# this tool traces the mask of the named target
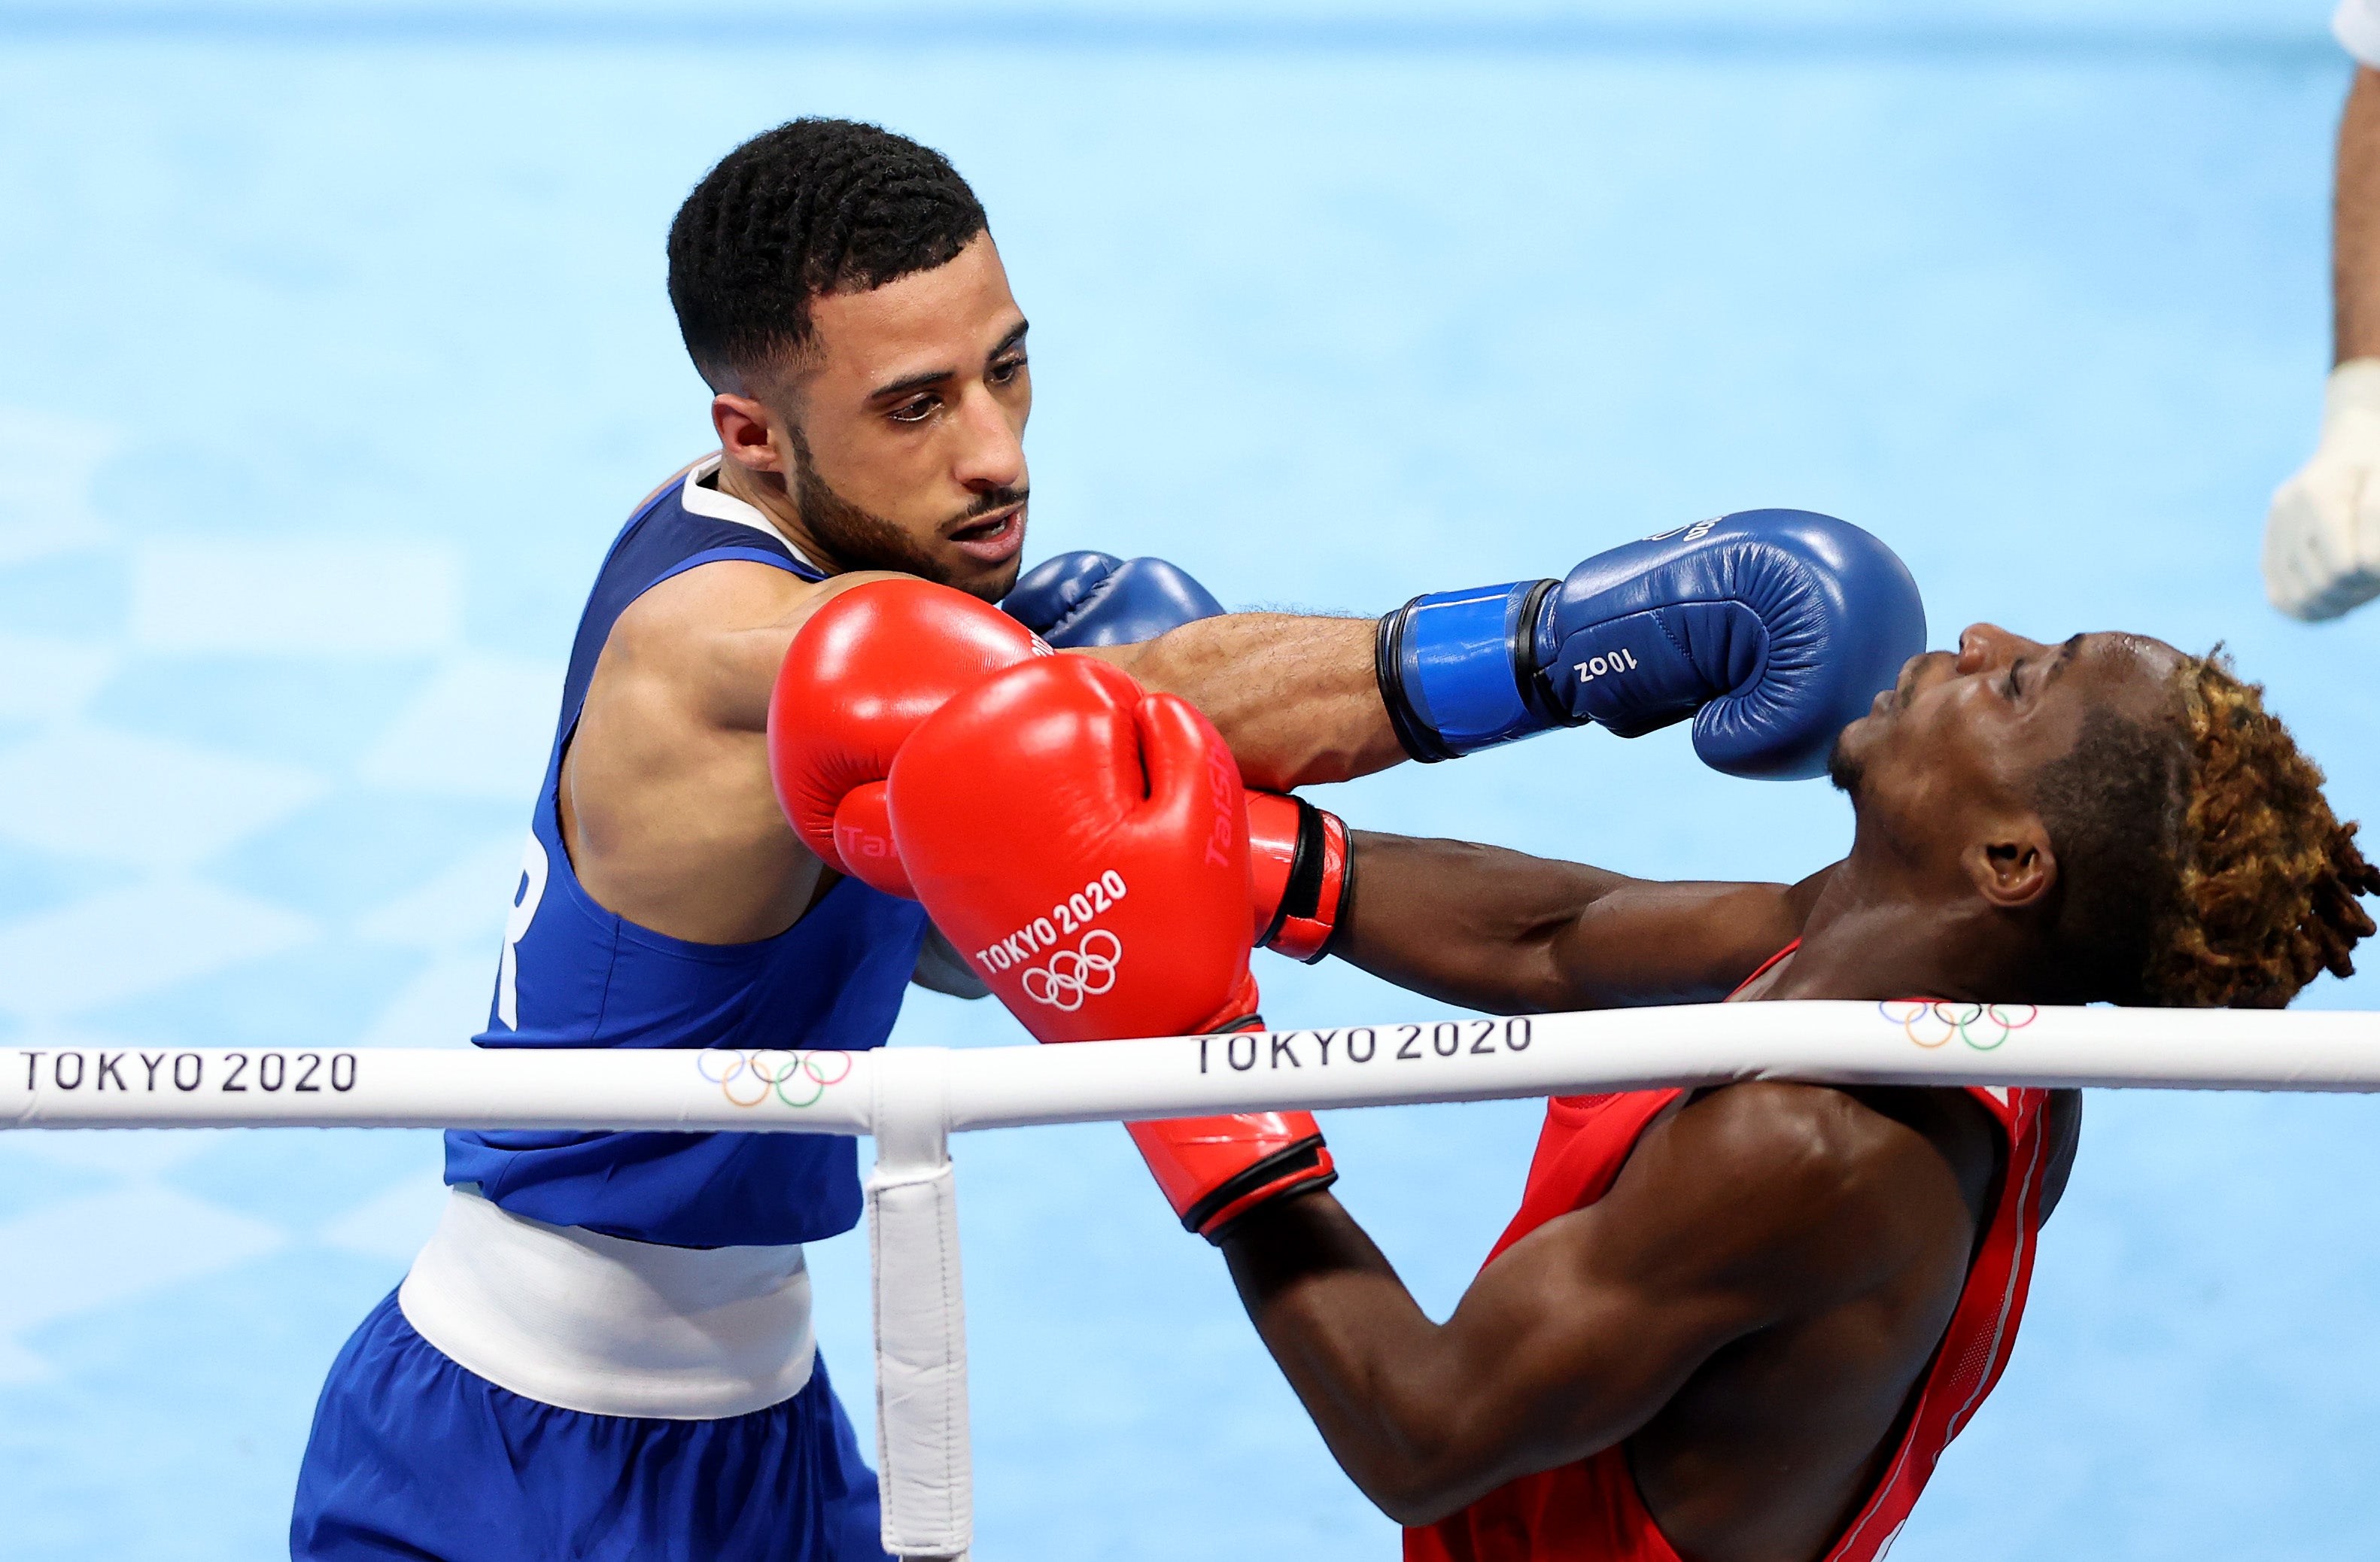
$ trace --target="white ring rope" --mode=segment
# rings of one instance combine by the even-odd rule
[[[973,1539],[964,1318],[949,1132],[1063,1122],[1555,1095],[1773,1079],[1837,1083],[2380,1092],[2380,1013],[2031,1008],[1906,1000],[1714,1005],[1039,1047],[821,1051],[12,1047],[0,1051],[0,1128],[334,1127],[803,1132],[876,1136],[877,1160],[867,1187],[873,1276],[883,1545],[903,1558],[965,1558]]]
[[[1248,1111],[1534,1096],[1768,1078],[1848,1084],[2019,1085],[2380,1092],[2380,1014],[1992,1006],[1906,1000],[1709,1005],[1040,1047],[838,1052],[584,1049],[202,1049],[127,1047],[10,1047],[0,1051],[0,1126],[21,1128],[338,1126],[553,1130],[777,1131],[868,1134],[887,1093],[932,1088],[953,1131]]]

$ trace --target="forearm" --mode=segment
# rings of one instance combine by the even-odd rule
[[[1291,1200],[1245,1221],[1222,1245],[1234,1282],[1256,1329],[1344,1471],[1382,1511],[1402,1523],[1428,1523],[1494,1483],[1469,1466],[1463,1432],[1468,1413],[1458,1374],[1443,1370],[1443,1331],[1422,1312],[1378,1247],[1330,1193],[1315,1193]]]
[[[1824,869],[1796,884],[1715,881],[1658,882],[1488,846],[1355,832],[1353,905],[1342,915],[1330,952],[1408,989],[1492,1013],[1548,1011],[1720,1000],[1797,934],[1833,869]]]
[[[2336,362],[2380,356],[2380,72],[2358,66],[2345,109],[2338,139],[2334,206],[2333,277]]]
[[[1334,955],[1408,990],[1489,1012],[1529,1012],[1572,1007],[1575,995],[1556,957],[1559,939],[1596,901],[1633,881],[1605,870],[1474,843],[1351,831],[1354,890],[1330,949]]]
[[[1346,780],[1387,768],[1407,757],[1389,721],[1374,673],[1374,621],[1243,612],[1202,619],[1144,643],[1085,651],[1124,668],[1147,687],[1180,695],[1198,708],[1231,745],[1247,784],[1272,790]]]

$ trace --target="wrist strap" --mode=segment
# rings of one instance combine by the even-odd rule
[[[1354,870],[1353,843],[1343,821],[1294,794],[1285,794],[1296,805],[1298,821],[1282,887],[1270,918],[1254,943],[1310,964],[1318,963],[1329,952],[1351,902]],[[1285,947],[1277,942],[1293,923],[1316,924],[1324,925],[1323,937],[1310,952],[1300,952],[1306,932]],[[1334,825],[1340,836],[1338,887],[1327,917],[1321,902],[1330,884],[1331,832]]]
[[[1417,715],[1408,699],[1399,668],[1402,659],[1402,642],[1409,613],[1422,599],[1416,598],[1378,621],[1375,648],[1376,682],[1394,734],[1407,756],[1418,763],[1434,763],[1458,757],[1454,750],[1445,745]]]
[[[1290,918],[1309,919],[1318,914],[1326,865],[1327,846],[1322,811],[1303,798],[1291,793],[1290,800],[1297,806],[1298,823],[1283,890],[1269,922],[1256,944],[1269,948]]]
[[[1376,673],[1391,723],[1409,756],[1426,762],[1468,754],[1536,733],[1551,724],[1524,686],[1535,663],[1535,625],[1538,610],[1554,581],[1540,579],[1417,597],[1383,621],[1376,644]]]

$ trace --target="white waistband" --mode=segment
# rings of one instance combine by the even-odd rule
[[[399,1308],[417,1332],[456,1363],[506,1389],[554,1406],[599,1414],[682,1420],[719,1419],[759,1411],[798,1393],[811,1376],[815,1356],[808,1277],[800,1245],[692,1250],[634,1241],[511,1215],[468,1188],[458,1187],[399,1290]]]

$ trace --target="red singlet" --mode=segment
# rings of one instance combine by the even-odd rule
[[[2042,1120],[2046,1091],[1977,1087],[1971,1092],[2006,1133],[2008,1148],[2005,1187],[1990,1213],[1956,1309],[1916,1395],[1903,1435],[1880,1480],[1823,1562],[1872,1562],[1883,1556],[1905,1522],[1945,1447],[1970,1420],[2000,1375],[2016,1336],[2026,1293],[2048,1151]],[[1621,1444],[1585,1459],[1512,1481],[1435,1525],[1405,1531],[1405,1562],[1681,1562],[1637,1493]],[[1487,1262],[1552,1218],[1593,1204],[1609,1191],[1645,1129],[1682,1091],[1664,1090],[1551,1099],[1519,1211]],[[1798,946],[1798,940],[1762,966],[1747,985]]]

